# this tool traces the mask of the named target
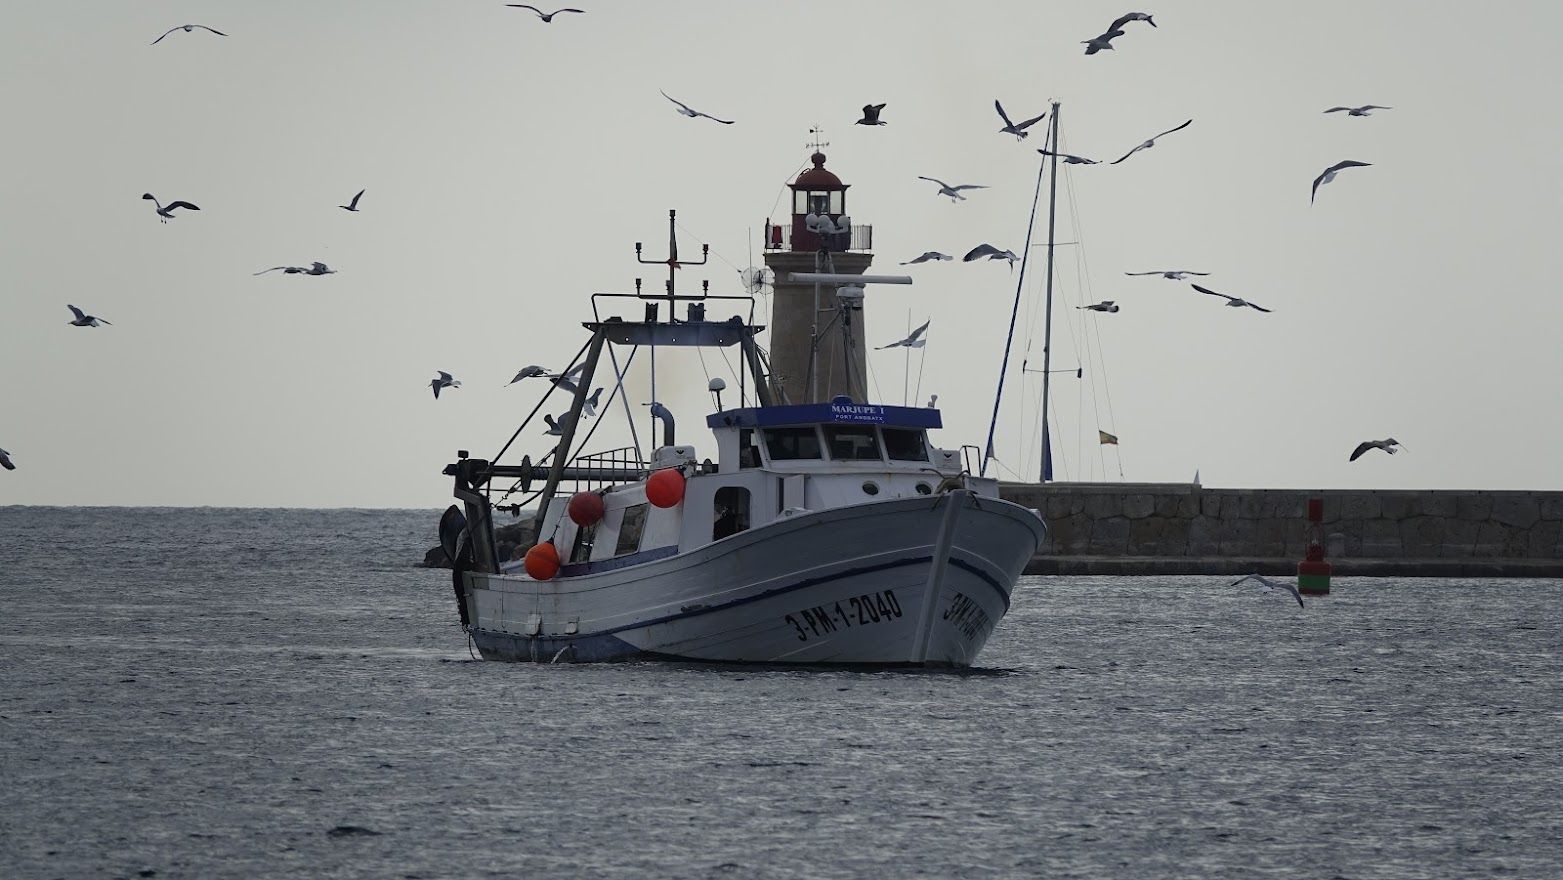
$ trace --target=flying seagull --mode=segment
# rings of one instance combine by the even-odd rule
[[[1252,580],[1260,584],[1260,592],[1266,594],[1280,591],[1290,593],[1296,600],[1300,607],[1305,607],[1302,597],[1296,587],[1288,583],[1275,581],[1255,573],[1247,575],[1231,584],[1231,586],[1236,586]]]
[[[1111,40],[1124,34],[1123,30],[1114,28],[1083,43],[1087,47],[1084,54],[1088,56],[1104,50],[1114,50]]]
[[[162,205],[151,193],[144,193],[142,199],[154,201],[156,212],[162,222],[166,223],[175,216],[170,212],[181,207],[196,211],[202,210],[192,203],[180,200],[173,201],[166,206]]]
[[[1348,461],[1354,461],[1372,449],[1380,449],[1393,456],[1398,450],[1399,442],[1392,438],[1383,440],[1362,442],[1355,448]]]
[[[1314,180],[1310,200],[1311,204],[1316,198],[1317,191],[1321,186],[1331,183],[1336,177],[1339,172],[1347,168],[1356,167],[1368,167],[1372,164],[1351,160],[1344,160],[1329,167],[1318,177]]]
[[[604,389],[599,386],[583,403],[583,409],[587,417],[595,417],[597,413],[597,409],[600,404],[601,395]]]
[[[929,251],[909,261],[900,262],[901,265],[919,264],[930,261],[945,261],[954,260],[953,256],[948,255],[935,251]]]
[[[1207,276],[1211,273],[1203,272],[1198,272],[1187,270],[1158,270],[1160,271],[1137,272],[1126,272],[1125,275],[1130,276],[1145,276],[1158,275],[1166,279],[1179,281],[1184,280],[1189,276]]]
[[[1115,20],[1109,29],[1109,31],[1119,30],[1128,23],[1134,21],[1144,21],[1152,27],[1157,27],[1153,19],[1152,14],[1137,12],[1130,12],[1121,16]]]
[[[880,114],[886,104],[882,103],[880,104],[872,104],[863,106],[863,118],[855,122],[855,124],[876,126],[884,125],[888,124],[880,119]]]
[[[171,28],[150,45],[155,45],[174,32],[181,30],[188,33],[197,28],[201,28],[219,36],[226,36],[226,34],[204,25],[194,24],[185,24]]]
[[[875,350],[882,350],[894,347],[923,348],[927,342],[922,337],[930,325],[931,319],[914,330],[905,338],[884,346],[880,346]]]
[[[567,411],[562,413],[556,418],[545,413],[543,417],[548,427],[544,435],[558,436],[562,436],[564,430],[571,422],[571,414]]]
[[[1013,134],[1019,139],[1024,139],[1029,135],[1028,128],[1046,117],[1046,111],[1032,118],[1017,124],[1011,121],[997,98],[994,103],[995,108],[1005,124],[998,132]]]
[[[0,466],[7,470],[15,470],[16,466],[12,461],[8,452],[2,448],[0,448]]]
[[[538,15],[542,22],[550,24],[554,16],[563,13],[584,13],[584,10],[573,8],[561,8],[549,13],[545,13],[533,6],[525,4],[505,4],[509,7],[526,9],[532,11]]]
[[[1373,110],[1393,109],[1392,107],[1368,104],[1356,107],[1336,106],[1323,111],[1325,114],[1346,111],[1349,116],[1358,117],[1363,117],[1370,116]]]
[[[1117,313],[1121,308],[1113,301],[1104,301],[1099,303],[1076,307],[1078,309],[1082,309],[1108,313]]]
[[[351,212],[358,212],[358,202],[366,190],[362,189],[351,199],[349,205],[339,205],[338,207]]]
[[[985,258],[991,260],[1007,260],[1011,265],[1019,259],[1011,250],[1001,250],[986,242],[975,247],[963,256],[962,262],[970,262]]]
[[[315,261],[309,267],[291,266],[277,266],[252,274],[259,275],[280,270],[287,274],[302,274],[316,276],[336,273],[337,270],[331,269],[326,263]]]
[[[94,316],[85,314],[78,308],[73,305],[68,305],[68,307],[75,317],[69,323],[74,326],[83,327],[97,327],[101,325],[110,325],[112,323]]]
[[[965,200],[965,197],[960,194],[961,191],[973,189],[988,188],[986,185],[973,185],[965,184],[952,186],[940,180],[934,178],[923,176],[918,176],[919,179],[937,183],[940,187],[938,194],[949,196],[952,201]]]
[[[724,124],[733,124],[735,121],[721,119],[710,115],[700,111],[695,110],[682,102],[670,96],[664,91],[659,90],[663,96],[677,105],[681,114],[691,118],[704,117],[718,122]]]
[[[1249,307],[1261,312],[1270,313],[1272,310],[1257,305],[1251,302],[1214,291],[1196,284],[1191,283],[1191,287],[1197,291],[1206,294],[1223,298],[1227,300],[1226,305],[1230,307]]]
[[[461,382],[453,378],[452,375],[444,371],[438,371],[438,377],[432,380],[430,384],[435,398],[438,399],[441,389],[446,387],[455,388],[461,387]]]
[[[508,384],[513,384],[528,378],[548,375],[549,371],[544,367],[537,365],[528,365],[520,370]]]
[[[1040,149],[1036,151],[1045,156],[1056,156],[1061,159],[1067,164],[1099,164],[1099,160],[1095,160],[1071,154],[1051,151],[1044,149]]]
[[[1189,119],[1185,123],[1161,133],[1143,142],[1131,150],[1122,157],[1108,164],[1117,164],[1122,162],[1139,151],[1155,146],[1157,139],[1166,135],[1176,132],[1185,128],[1191,124],[1193,120]]]

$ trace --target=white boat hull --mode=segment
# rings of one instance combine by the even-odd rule
[[[486,659],[588,662],[652,658],[745,663],[970,666],[1007,610],[1015,582],[1044,539],[1045,527],[1036,513],[1008,502],[959,490],[940,495],[890,500],[791,516],[681,554],[667,549],[572,568],[581,573],[541,582],[520,575],[464,573],[471,636]]]

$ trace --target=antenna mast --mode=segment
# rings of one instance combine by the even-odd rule
[[[1045,483],[1052,480],[1053,475],[1049,426],[1049,398],[1052,313],[1054,270],[1056,195],[1058,156],[1059,103],[1052,103],[1051,133],[1050,138],[1052,145],[1046,277],[1046,296],[1043,358],[1042,427],[1041,468],[1038,481]]]

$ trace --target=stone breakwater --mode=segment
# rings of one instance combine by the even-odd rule
[[[1563,576],[1563,492],[1455,490],[1364,490],[1220,489],[1187,484],[1013,484],[1000,486],[1003,498],[1039,510],[1049,526],[1049,540],[1027,571],[1034,573],[1208,573],[1240,571],[1289,571],[1303,555],[1307,499],[1323,498],[1326,555],[1340,574]]]

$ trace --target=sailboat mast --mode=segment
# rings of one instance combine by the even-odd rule
[[[1058,137],[1060,103],[1052,102],[1052,108],[1050,140],[1052,151],[1051,159],[1049,207],[1045,288],[1045,309],[1041,414],[1042,418],[1042,439],[1039,481],[1045,483],[1052,480],[1051,444],[1048,424],[1050,411],[1050,380],[1051,330],[1053,307],[1056,195],[1059,143]]]

